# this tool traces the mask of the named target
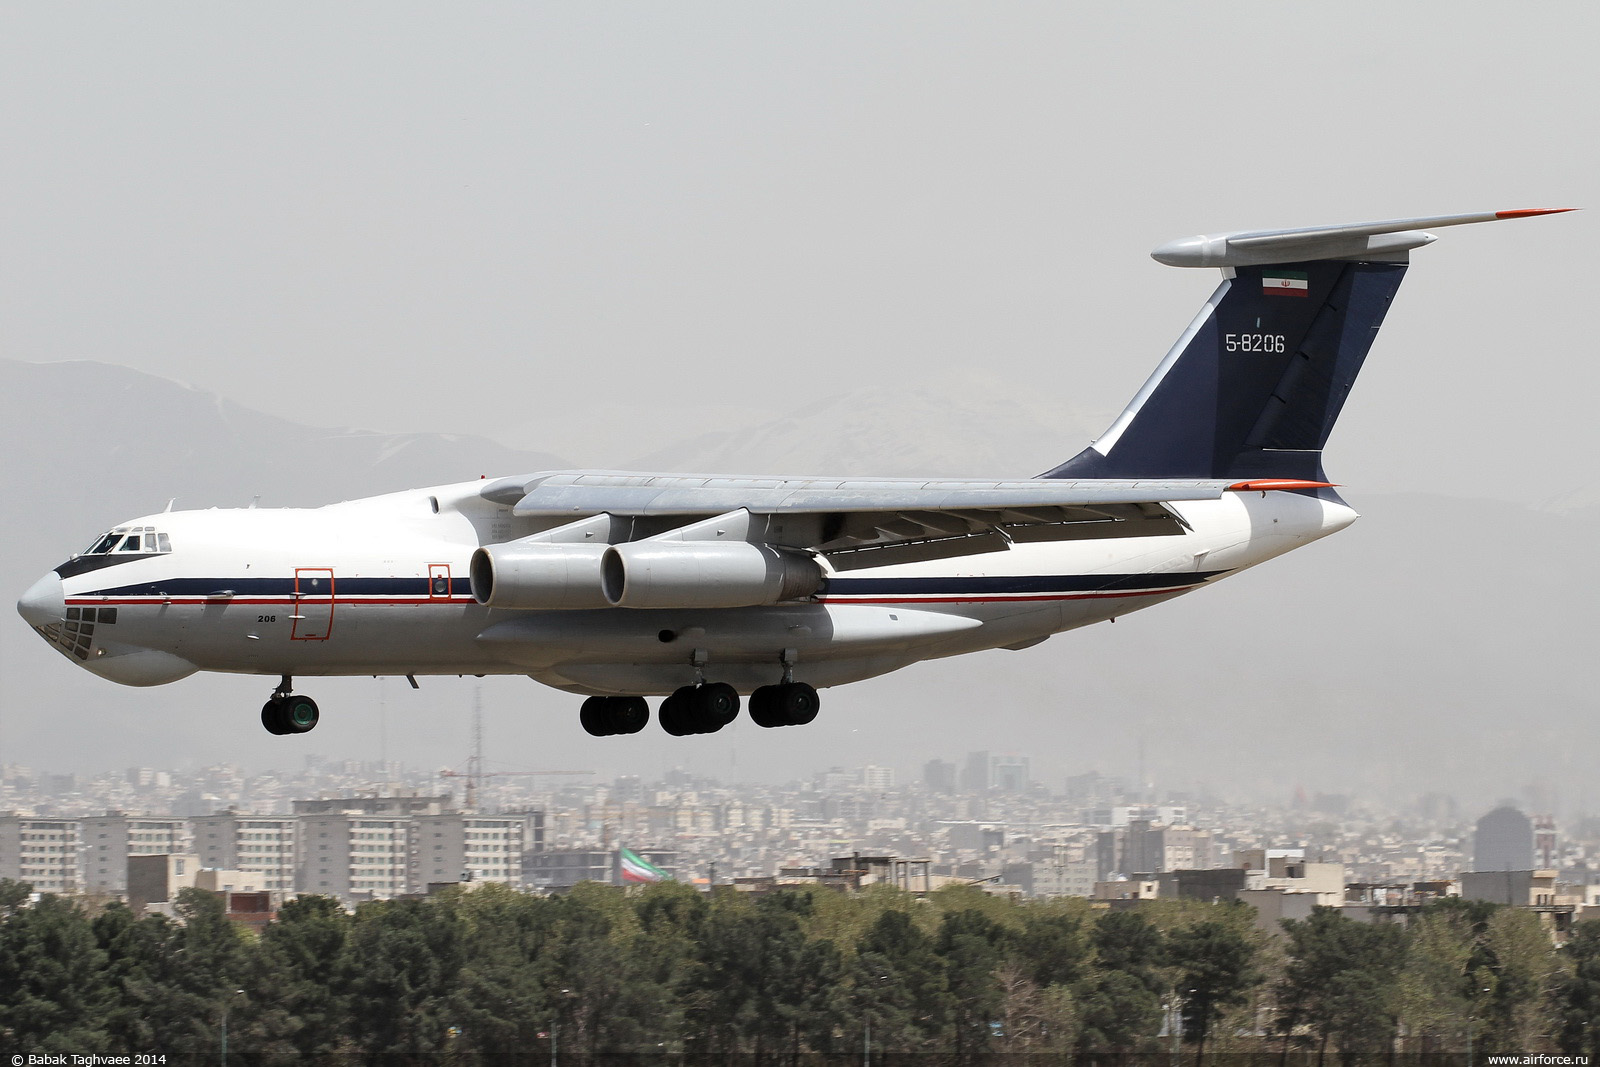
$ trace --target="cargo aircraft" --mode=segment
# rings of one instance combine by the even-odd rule
[[[168,684],[200,670],[280,677],[260,719],[272,734],[303,734],[318,725],[319,706],[292,683],[307,676],[520,674],[583,697],[579,722],[592,735],[635,733],[648,725],[652,695],[661,727],[673,736],[717,731],[735,719],[744,696],[750,719],[763,728],[807,724],[819,713],[818,690],[895,671],[918,661],[998,648],[1023,650],[1057,634],[1174,599],[1342,529],[1357,517],[1324,476],[1322,449],[1416,249],[1435,240],[1429,229],[1554,212],[1536,209],[1207,235],[1175,240],[1152,253],[1164,265],[1222,268],[1223,281],[1119,418],[1083,452],[1034,479],[1007,481],[686,475],[577,470],[483,479],[305,509],[170,510],[118,525],[29,587],[17,607],[40,636],[85,670],[129,686]]]

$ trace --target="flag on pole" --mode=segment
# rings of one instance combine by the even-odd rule
[[[672,879],[668,873],[644,860],[635,853],[622,847],[619,851],[619,863],[622,880],[626,883],[651,883]]]

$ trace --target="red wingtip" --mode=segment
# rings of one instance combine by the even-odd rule
[[[1523,209],[1495,211],[1496,219],[1505,219],[1535,216],[1566,212],[1577,210],[1572,208],[1563,208],[1559,209]]]
[[[1255,479],[1231,484],[1228,488],[1231,491],[1257,491],[1332,488],[1336,487],[1336,483],[1289,479]]]

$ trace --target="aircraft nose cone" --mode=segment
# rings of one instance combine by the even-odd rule
[[[17,602],[17,608],[20,615],[32,625],[43,626],[62,623],[66,614],[62,581],[55,572],[51,570],[32,585]]]

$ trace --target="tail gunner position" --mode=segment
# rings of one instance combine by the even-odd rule
[[[804,724],[818,713],[817,689],[884,674],[921,660],[1040,643],[1054,634],[1161,603],[1338,531],[1357,517],[1326,482],[1321,452],[1416,249],[1434,241],[1430,229],[1551,212],[1536,209],[1204,236],[1174,241],[1153,253],[1165,265],[1221,268],[1224,280],[1127,408],[1090,448],[1035,479],[1015,481],[704,476],[568,470],[442,486],[314,508],[168,512],[122,523],[37,581],[17,603],[27,623],[77,665],[123,685],[163,685],[204,669],[281,678],[260,716],[272,734],[306,733],[318,723],[317,703],[292,689],[295,675],[521,674],[584,697],[579,719],[591,735],[639,732],[651,717],[645,697],[664,695],[656,715],[668,734],[712,733],[735,719],[744,696],[751,719],[763,728]]]

